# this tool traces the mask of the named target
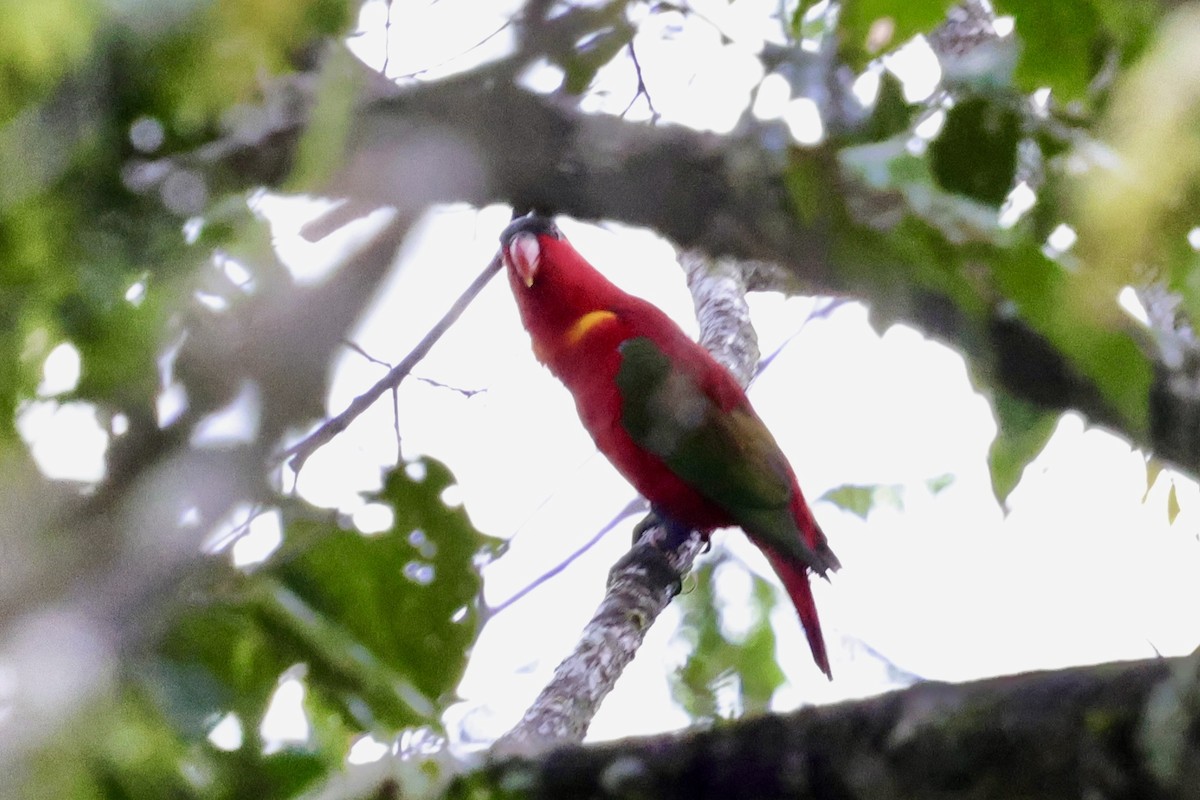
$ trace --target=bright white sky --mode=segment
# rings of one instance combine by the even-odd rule
[[[791,459],[810,501],[843,484],[896,484],[903,487],[903,508],[878,507],[865,522],[824,502],[814,508],[845,568],[814,590],[830,647],[835,681],[827,683],[813,666],[793,611],[783,595],[772,619],[789,685],[775,697],[778,709],[872,694],[892,687],[874,651],[921,677],[957,681],[994,674],[1191,651],[1200,643],[1193,612],[1200,604],[1200,491],[1189,479],[1165,472],[1147,496],[1144,456],[1069,414],[1013,494],[1007,518],[991,494],[985,456],[995,430],[988,404],[972,390],[960,356],[902,326],[877,336],[856,303],[804,325],[816,301],[757,294],[750,301],[764,354],[801,330],[751,390],[751,398]],[[399,393],[405,456],[428,453],[448,463],[460,482],[458,496],[481,531],[512,540],[508,553],[485,570],[487,603],[500,604],[579,546],[630,500],[633,491],[594,450],[564,389],[534,361],[507,286],[497,279],[415,372],[452,387],[487,390],[472,397],[412,379]],[[483,632],[449,721],[468,739],[493,739],[513,724],[571,646],[602,594],[607,569],[628,547],[630,520],[567,570],[494,619]],[[692,2],[705,18],[648,17],[635,42],[651,94],[664,120],[726,132],[764,76],[754,56],[765,37],[779,40],[775,0]],[[370,354],[390,362],[400,360],[490,259],[510,210],[455,207],[433,210],[406,242],[398,267],[352,338]],[[507,30],[455,59],[504,25],[518,4],[443,0],[394,4],[388,73],[398,76],[438,64],[428,77],[460,70],[512,46]],[[645,230],[561,222],[576,248],[622,287],[657,303],[691,332],[696,330],[691,305],[671,246]],[[395,457],[391,402],[386,398],[308,462],[298,486],[309,501],[353,513]],[[672,637],[677,621],[673,608],[660,621],[591,728],[594,739],[660,731],[687,723],[668,695],[666,672],[684,656]],[[47,472],[95,481],[106,438],[88,407],[45,401],[26,410],[21,428]],[[261,209],[274,221],[282,256],[310,280],[378,225],[378,216],[311,246],[295,234],[311,204],[265,198]],[[338,363],[328,409],[334,414],[381,376],[383,368],[348,350]],[[633,66],[620,58],[600,75],[598,95],[584,102],[590,110],[622,111],[634,94]],[[367,7],[354,49],[371,65],[382,64],[382,2]],[[79,361],[68,345],[47,361],[45,395],[70,385]],[[752,571],[771,575],[757,551],[737,532],[718,535]],[[732,625],[748,584],[730,570],[721,581]],[[527,75],[527,84],[547,90],[557,84],[553,69]],[[1173,481],[1183,510],[1169,526],[1166,495]],[[917,69],[909,92],[929,94],[929,72]],[[955,481],[935,496],[924,483],[949,472]],[[786,95],[766,112],[787,117]],[[797,140],[811,134],[798,107]],[[279,532],[265,523],[259,531],[268,541]],[[734,41],[722,47],[716,25]],[[919,66],[922,47],[906,53]],[[641,100],[631,117],[648,116]]]

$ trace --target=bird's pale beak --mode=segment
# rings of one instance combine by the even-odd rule
[[[527,288],[532,286],[540,263],[540,245],[536,236],[531,233],[519,233],[511,239],[505,253],[505,257]]]

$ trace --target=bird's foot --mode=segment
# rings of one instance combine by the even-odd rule
[[[653,529],[661,527],[663,524],[659,515],[652,509],[642,520],[637,523],[633,529],[631,546],[637,546],[647,534],[649,534]]]
[[[676,549],[686,541],[692,534],[691,528],[675,520],[658,509],[654,507],[633,529],[633,546],[642,543],[647,543],[666,551]]]
[[[651,584],[670,587],[671,596],[678,595],[682,590],[682,578],[663,550],[652,541],[639,541],[632,548],[614,564],[609,573],[610,585],[618,574],[631,569],[644,573]]]
[[[610,578],[624,568],[636,567],[645,571],[653,581],[672,586],[672,595],[678,595],[682,589],[682,577],[666,555],[685,543],[692,533],[691,528],[676,521],[656,508],[652,509],[634,528],[632,549],[616,563],[610,573]]]

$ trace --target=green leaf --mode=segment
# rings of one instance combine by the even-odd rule
[[[44,0],[36,3],[5,3],[2,12],[4,23],[0,38],[0,72],[4,77],[4,91],[0,93],[0,123],[8,121],[20,107],[67,75],[85,59],[94,45],[94,38],[103,21],[104,4],[89,0]]]
[[[717,609],[722,607],[715,595],[714,577],[719,569],[745,570],[742,566],[722,553],[712,560],[704,561],[689,577],[690,588],[678,600],[683,610],[683,618],[677,637],[686,641],[690,648],[687,660],[671,677],[672,695],[695,720],[711,720],[767,711],[773,694],[783,682],[784,676],[776,660],[776,640],[769,622],[769,613],[775,602],[776,592],[770,583],[753,575],[750,603],[753,618],[749,630],[734,641],[723,631]]]
[[[315,90],[315,100],[297,150],[295,164],[288,179],[288,186],[298,191],[325,184],[342,165],[345,147],[353,124],[365,74],[359,61],[348,49],[338,48],[330,52],[319,74]]]
[[[982,98],[961,102],[950,110],[940,134],[929,147],[930,167],[940,186],[948,191],[958,193],[997,207],[1002,203],[1013,185],[1021,123],[1019,115],[1012,109]]]
[[[564,88],[569,94],[576,95],[582,94],[590,84],[599,70],[610,62],[619,52],[631,42],[637,30],[622,17],[609,27],[594,33],[586,38],[564,58],[561,64],[565,72]]]
[[[1145,463],[1146,471],[1146,487],[1142,499],[1142,503],[1145,503],[1154,485],[1165,466],[1164,462],[1152,456],[1147,456]]]
[[[1169,493],[1167,509],[1169,523],[1173,524],[1181,510],[1178,498],[1177,487],[1173,480]]]
[[[855,135],[855,139],[866,142],[879,141],[907,133],[912,125],[914,116],[919,106],[908,103],[904,96],[902,82],[889,71],[884,71],[880,78],[880,87],[868,123]]]
[[[846,484],[826,491],[818,500],[830,502],[839,507],[856,515],[865,520],[873,509],[880,506],[886,506],[899,510],[903,509],[904,486],[881,484],[858,485]]]
[[[842,56],[853,69],[859,70],[875,57],[907,41],[916,34],[929,32],[943,20],[950,3],[945,0],[913,0],[909,2],[896,2],[892,0],[847,0],[842,5],[839,21],[839,26],[843,39]]]
[[[903,206],[903,210],[929,225],[951,244],[960,245],[970,242],[995,242],[999,234],[996,210],[969,197],[945,191],[938,186],[928,160],[909,151],[907,134],[881,142],[845,148],[837,155],[845,172],[873,192],[894,194]],[[872,201],[878,205],[883,197],[876,197]]]
[[[1067,101],[1081,98],[1099,66],[1098,39],[1102,31],[1092,0],[1062,0],[1058,2],[1040,2],[1036,0],[997,0],[997,11],[1014,17],[1016,33],[1022,44],[1015,76],[1021,87],[1028,91],[1049,86],[1060,100]]]
[[[1019,482],[1024,469],[1044,448],[1054,431],[1058,420],[1058,414],[1049,412],[1002,392],[996,392],[993,397],[993,405],[997,426],[997,433],[989,449],[988,460],[994,494],[1002,507],[1006,507],[1008,497]]]
[[[956,476],[952,473],[946,473],[926,480],[926,487],[932,495],[937,495],[954,483]]]
[[[435,703],[457,685],[479,626],[478,597],[481,586],[477,561],[492,551],[495,542],[477,532],[462,509],[445,506],[442,495],[452,482],[451,472],[433,458],[423,458],[384,476],[384,487],[371,499],[389,506],[395,517],[390,530],[371,536],[341,530],[320,532],[316,543],[303,554],[269,570],[288,592],[274,594],[280,613],[274,619],[316,658],[311,679],[350,693],[393,684],[403,701],[402,705],[372,706],[382,720],[397,725],[429,721],[419,715],[422,698]],[[336,640],[325,633],[346,637],[371,656],[369,663],[330,662]],[[288,527],[288,534],[313,539],[310,522],[296,521]],[[411,684],[414,692],[388,677],[392,672]]]
[[[1027,244],[998,253],[993,262],[993,277],[1004,295],[1016,303],[1021,318],[1066,356],[1072,368],[1095,385],[1109,408],[1136,431],[1145,428],[1148,418],[1152,370],[1146,355],[1130,333],[1132,326],[1116,306],[1116,291],[1089,275],[1071,271],[1047,257],[1038,247]]]
[[[308,665],[307,683],[316,701],[337,709],[346,725],[360,730],[381,727],[390,731],[406,725],[435,723],[444,699],[457,683],[480,624],[476,603],[480,585],[477,562],[491,550],[495,541],[478,534],[461,508],[449,508],[441,498],[453,479],[444,464],[424,458],[386,474],[383,488],[370,498],[393,510],[393,528],[370,536],[342,529],[328,516],[317,516],[300,504],[285,509],[288,518],[284,545],[272,560],[252,574],[232,577],[207,604],[181,615],[161,650],[166,660],[200,666],[220,684],[224,693],[208,692],[198,714],[235,710],[249,726],[256,725],[282,672],[298,662]]]

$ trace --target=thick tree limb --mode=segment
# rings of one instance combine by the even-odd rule
[[[938,290],[896,281],[894,264],[847,263],[855,231],[819,215],[805,218],[797,209],[788,179],[800,163],[817,184],[816,194],[849,196],[860,210],[887,201],[845,181],[832,149],[788,150],[769,145],[779,137],[771,125],[747,117],[734,135],[719,136],[668,125],[645,126],[606,116],[581,114],[571,104],[516,88],[510,79],[517,63],[506,61],[437,83],[381,90],[357,114],[343,166],[325,191],[370,206],[412,201],[415,187],[422,202],[507,203],[590,219],[613,219],[652,228],[685,248],[780,266],[780,272],[762,271],[757,286],[854,296],[889,310],[890,319],[909,324],[961,351],[977,372],[1012,394],[1049,409],[1078,410],[1156,454],[1194,472],[1200,471],[1200,393],[1194,391],[1197,357],[1169,362],[1147,349],[1146,360],[1156,375],[1149,399],[1150,419],[1146,427],[1119,418],[1095,385],[1077,372],[1069,358],[1001,305],[975,318]],[[245,176],[270,183],[279,177],[304,121],[301,113],[255,145],[246,145],[232,153]]]
[[[843,800],[1080,800],[1183,800],[1195,797],[1200,773],[1200,706],[1196,702],[1196,656],[1186,659],[1145,661],[1003,677],[959,685],[928,683],[868,700],[807,709],[790,714],[745,719],[710,730],[626,740],[603,745],[561,747],[534,760],[510,759],[459,780],[448,795],[456,798],[521,787],[515,796],[528,798],[619,797],[700,800],[707,798],[839,798]]]

